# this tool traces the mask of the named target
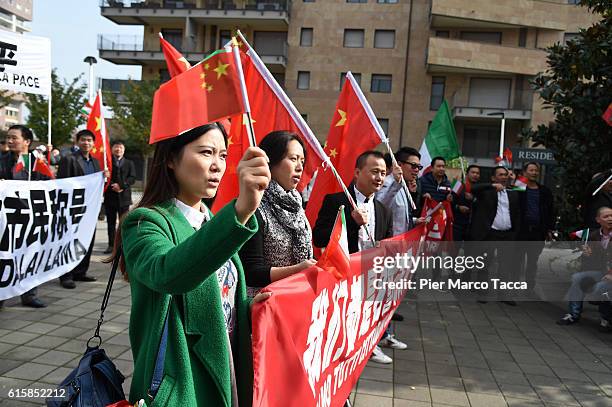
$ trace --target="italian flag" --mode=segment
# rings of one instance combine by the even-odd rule
[[[513,189],[519,191],[526,191],[528,180],[526,177],[522,176],[518,176],[515,181]]]
[[[29,158],[27,154],[23,155],[20,154],[16,163],[13,169],[13,174],[16,174],[22,171],[28,167],[29,162]]]
[[[427,172],[431,170],[430,166],[432,158],[439,156],[443,157],[447,161],[457,158],[461,155],[459,149],[451,113],[447,102],[444,100],[434,118],[419,151],[421,155],[421,163],[423,166],[423,172]]]
[[[577,240],[579,239],[584,242],[588,241],[589,235],[589,229],[587,228],[585,229],[571,232],[570,234],[570,238]]]
[[[454,179],[451,185],[451,187],[452,191],[456,194],[458,194],[462,191],[464,187],[463,183],[459,180],[458,179]]]
[[[317,266],[326,270],[339,279],[347,278],[350,268],[350,256],[348,246],[347,230],[344,212],[344,205],[339,207],[338,212],[330,238],[329,242],[321,257],[317,262]]]

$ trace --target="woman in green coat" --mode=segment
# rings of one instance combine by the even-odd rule
[[[227,138],[221,125],[214,123],[193,129],[177,137],[158,142],[142,199],[135,209],[124,218],[115,245],[123,248],[122,271],[130,283],[132,304],[129,333],[134,363],[134,369],[129,398],[132,403],[144,398],[148,406],[250,406],[252,401],[252,361],[250,337],[250,304],[247,299],[244,275],[237,251],[259,228],[254,213],[268,184],[270,176],[265,153],[257,148],[248,148],[237,169],[240,188],[239,197],[227,205],[213,217],[201,200],[214,197],[226,166]],[[157,393],[151,384],[166,315],[168,319],[167,343],[162,380]],[[255,302],[268,298],[269,294],[256,297]]]

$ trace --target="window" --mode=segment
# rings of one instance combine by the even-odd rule
[[[182,46],[183,32],[181,29],[162,29],[161,32],[165,40],[169,42],[173,47],[180,51],[182,50]]]
[[[464,133],[462,151],[465,156],[480,158],[489,158],[498,156],[500,129],[499,124],[492,126],[476,126],[472,125],[464,127]]]
[[[430,110],[438,110],[444,99],[445,87],[445,77],[432,76],[432,82],[430,98]]]
[[[377,3],[391,4],[395,4],[398,3],[398,0],[377,0]]]
[[[375,30],[374,43],[374,48],[394,48],[395,44],[395,30]]]
[[[315,2],[315,0],[303,0],[303,2]]]
[[[569,4],[578,5],[580,2],[580,0],[568,0],[567,3]]]
[[[367,0],[346,0],[347,3],[367,3]]]
[[[444,38],[449,38],[450,36],[450,32],[446,30],[438,30],[435,32],[435,36],[437,37]]]
[[[342,72],[340,75],[340,84],[339,89],[342,90],[342,88],[346,79],[346,72]],[[356,73],[352,72],[352,74],[354,78],[359,85],[361,85],[361,73]]]
[[[459,37],[463,40],[488,43],[501,44],[502,40],[502,32],[476,32],[462,31]]]
[[[579,33],[565,33],[564,36],[564,44],[566,44],[570,41],[574,41],[575,40],[579,37]]]
[[[382,93],[391,93],[392,87],[392,75],[378,74],[372,74],[371,87],[371,92]]]
[[[297,88],[301,90],[306,90],[310,89],[310,72],[308,71],[299,71],[298,73]]]
[[[520,47],[524,47],[526,46],[527,38],[528,31],[526,27],[521,27],[519,31],[519,35],[518,46]]]
[[[344,29],[344,47],[353,48],[364,48],[364,29]]]
[[[280,86],[284,89],[285,85],[285,74],[283,73],[271,73],[272,75],[276,80]]]
[[[219,33],[219,44],[218,49],[222,48],[230,41],[231,41],[232,36],[231,34],[231,30],[220,30]]]
[[[470,107],[491,108],[505,109],[509,107],[512,79],[472,78],[470,82],[468,103]]]
[[[389,123],[389,119],[385,118],[377,118],[378,121],[383,130],[384,134],[388,136]]]
[[[301,28],[300,41],[300,46],[305,47],[311,47],[313,42],[313,28]]]
[[[266,56],[286,56],[286,50],[287,32],[261,31],[254,31],[254,46],[255,50],[259,55]]]

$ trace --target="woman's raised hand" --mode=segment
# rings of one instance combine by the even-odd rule
[[[239,194],[235,206],[236,214],[239,222],[245,224],[258,207],[262,198],[263,194],[269,183],[271,177],[268,162],[268,158],[265,152],[259,148],[255,147],[249,147],[246,151],[237,168],[239,183]]]

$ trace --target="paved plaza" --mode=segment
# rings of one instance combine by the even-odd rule
[[[397,337],[409,344],[408,350],[393,352],[394,363],[390,365],[368,364],[351,398],[355,407],[462,406],[612,406],[612,334],[598,333],[595,307],[587,306],[584,321],[576,326],[560,327],[554,323],[562,314],[559,304],[540,302],[524,302],[515,307],[495,303],[481,304],[472,301],[460,303],[451,301],[417,302],[407,299],[399,310],[406,320],[393,323]],[[94,283],[78,283],[76,290],[67,290],[60,287],[57,281],[48,282],[39,289],[40,298],[48,304],[47,308],[38,310],[22,307],[17,299],[8,300],[0,314],[0,406],[36,406],[45,403],[42,399],[8,398],[9,389],[53,389],[76,365],[96,324],[110,266],[101,263],[106,240],[105,224],[99,223],[91,271],[99,280]],[[118,278],[115,285],[102,329],[103,347],[127,378],[123,387],[128,390],[133,369],[127,331],[130,312],[130,292],[128,284]]]

